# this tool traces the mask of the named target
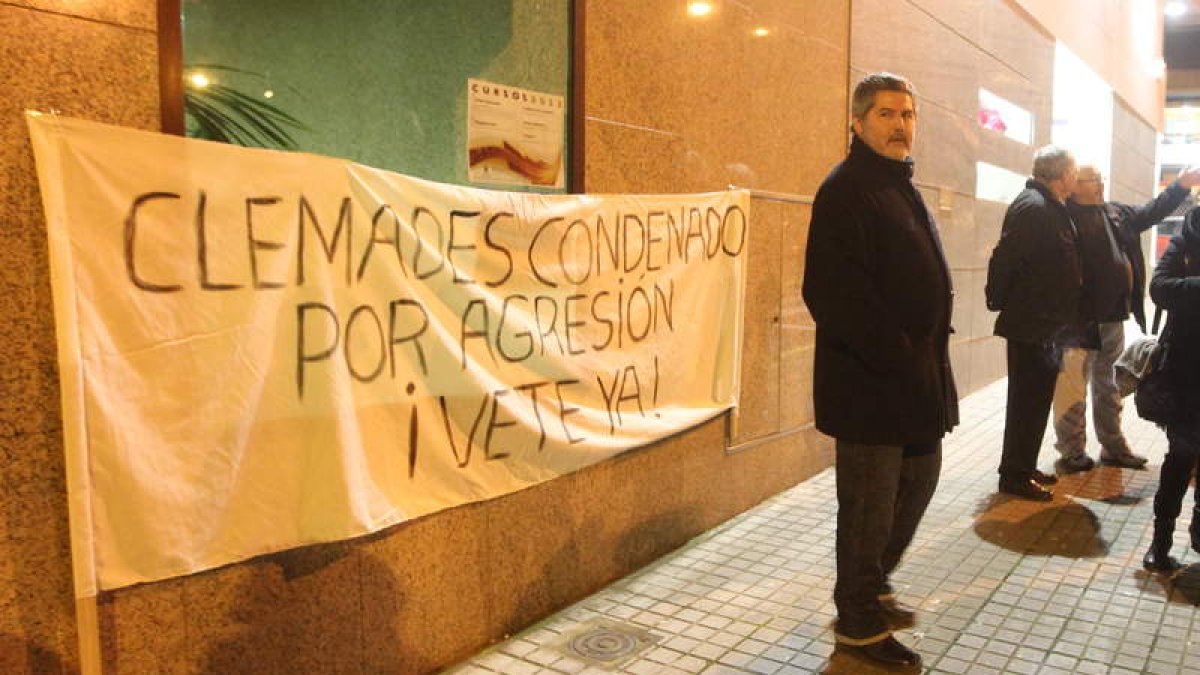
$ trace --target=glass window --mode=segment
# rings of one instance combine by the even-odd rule
[[[1030,112],[982,88],[979,91],[979,105],[978,122],[981,127],[999,132],[1012,139],[1027,145],[1033,143],[1033,117]]]
[[[469,184],[468,120],[469,82],[475,80],[549,97],[562,103],[556,125],[558,157],[541,158],[532,155],[547,152],[544,141],[534,149],[521,148],[519,139],[512,139],[512,154],[488,155],[485,160],[502,162],[514,158],[568,166],[567,130],[571,27],[571,0],[362,0],[339,2],[305,0],[182,0],[183,67],[187,134],[193,136],[320,153],[442,182]]]

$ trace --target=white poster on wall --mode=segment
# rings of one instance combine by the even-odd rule
[[[268,552],[361,535],[438,510],[519,490],[696,425],[736,404],[748,222],[747,192],[643,196],[544,195],[500,192],[438,184],[327,157],[229,146],[49,116],[29,116],[47,220],[60,365],[73,551],[79,595],[200,571]]]
[[[468,178],[473,183],[519,186],[564,187],[565,97],[474,79],[468,79],[467,89],[468,111],[467,132]]]

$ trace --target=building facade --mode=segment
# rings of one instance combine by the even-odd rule
[[[702,192],[737,185],[753,192],[740,409],[660,443],[515,494],[438,513],[361,539],[285,552],[191,576],[109,592],[90,600],[73,598],[55,341],[44,221],[23,110],[34,109],[149,130],[160,129],[160,35],[173,18],[150,0],[96,1],[18,0],[0,5],[0,195],[0,298],[7,320],[0,324],[0,342],[9,354],[0,392],[0,669],[4,672],[429,672],[451,664],[643,565],[731,516],[829,466],[833,443],[813,429],[810,381],[814,330],[799,293],[811,195],[848,146],[848,90],[865,73],[886,69],[912,78],[920,94],[916,179],[938,220],[956,288],[952,360],[963,395],[1004,376],[1003,343],[991,335],[994,316],[983,304],[986,264],[1006,207],[979,176],[1027,175],[1034,149],[1054,137],[1056,36],[1111,87],[1108,138],[1112,198],[1137,203],[1153,194],[1155,131],[1161,124],[1162,82],[1142,70],[1147,54],[1161,53],[1161,18],[1149,28],[1159,44],[1144,46],[1144,25],[1127,17],[1160,4],[1126,0],[1104,2],[1104,12],[1089,12],[1090,0],[716,1],[710,16],[690,17],[683,1],[578,0],[576,35],[584,109],[574,148],[583,161],[582,191],[612,193]],[[1007,103],[1029,130],[1018,139],[981,123],[981,89]]]

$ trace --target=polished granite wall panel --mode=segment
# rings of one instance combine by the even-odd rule
[[[507,619],[493,616],[491,594],[520,592],[501,585],[504,580],[493,574],[493,555],[500,555],[496,542],[542,526],[530,516],[507,521],[502,518],[510,512],[502,503],[487,502],[458,508],[393,528],[370,538],[355,552],[360,558],[363,634],[363,673],[425,672],[466,656],[473,646],[494,640]],[[549,542],[559,542],[561,524],[554,523],[554,536],[545,538]],[[573,521],[560,515],[556,520]]]
[[[970,199],[974,194],[976,186],[976,170],[975,161],[979,156],[979,138],[981,130],[973,117],[967,117],[950,111],[936,104],[922,104],[918,112],[918,125],[913,153],[916,163],[914,178],[919,184],[935,186],[940,189],[948,189]]]
[[[968,348],[970,355],[970,363],[969,370],[971,374],[973,387],[977,389],[987,384],[1007,376],[1006,341],[998,338],[976,340],[968,344]]]
[[[981,19],[980,50],[980,73],[979,86],[1023,108],[1033,115],[1035,131],[1032,143],[1033,148],[1049,143],[1053,120],[1052,107],[1055,42],[1024,18],[1016,15],[1007,3],[996,0],[989,0],[983,4],[986,9]],[[1027,162],[1031,164],[1032,155],[1031,151]],[[1029,172],[1026,166],[1020,173]]]
[[[251,662],[257,672],[330,672],[349,671],[359,662],[363,644],[361,615],[365,601],[361,594],[359,559],[351,555],[351,542],[303,548],[266,558],[269,563],[237,567],[222,575],[202,574],[190,580],[186,587],[187,598],[205,597],[206,602],[189,604],[187,635],[191,640],[203,633],[205,640],[195,640],[194,648],[201,672],[237,672]]]
[[[962,36],[912,2],[897,2],[893,0],[856,0],[853,6],[852,68],[863,73],[885,70],[897,72],[912,80],[923,105],[931,103],[959,115],[973,119],[977,111],[977,96],[974,85],[977,79],[977,49]]]
[[[144,585],[101,596],[99,612],[101,618],[100,633],[104,673],[124,673],[178,672],[180,665],[194,660],[189,653],[191,644],[188,638],[188,619],[191,607],[185,589],[193,581],[187,577]]]
[[[970,389],[972,381],[971,373],[970,342],[966,340],[957,340],[950,343],[949,350],[950,362],[956,388],[961,392]]]
[[[1108,199],[1140,205],[1150,199],[1156,191],[1154,187],[1156,183],[1155,167],[1156,133],[1150,125],[1139,117],[1120,98],[1114,97],[1113,121],[1112,159],[1108,185]]]
[[[802,276],[811,211],[810,204],[776,204],[778,222],[781,235],[780,248],[781,253],[780,340],[780,429],[809,427],[814,423],[813,405],[811,393],[812,372],[815,341],[815,324],[802,298]]]
[[[1052,92],[1054,39],[1043,31],[1020,11],[1004,0],[988,0],[981,5],[979,48],[985,53],[990,54],[1017,74],[1031,82],[1035,88],[1047,87],[1043,90],[1048,94]]]
[[[971,289],[973,279],[977,271],[965,269],[953,269],[951,273],[951,279],[955,293],[953,299],[952,327],[956,332],[950,336],[951,343],[969,340],[972,336],[968,329],[971,325],[975,307],[979,304],[972,296]]]
[[[708,179],[702,189],[721,189],[730,182],[775,191],[812,194],[828,166],[845,148],[845,3],[824,5],[768,3],[760,10],[757,3],[724,6],[712,16],[690,19],[676,3],[592,3],[587,6],[587,91],[604,93],[587,97],[589,129],[601,124],[626,125],[676,135],[689,162]],[[588,159],[588,190],[598,190],[592,168],[604,162]],[[771,33],[758,39],[751,32],[763,20]],[[588,137],[586,154],[591,155],[592,137]]]
[[[977,260],[974,256],[975,236],[976,230],[974,220],[973,198],[947,190],[933,190],[923,189],[922,192],[933,192],[932,196],[925,197],[929,209],[937,224],[942,245],[947,260],[955,270],[970,269],[977,265]]]
[[[741,394],[735,416],[736,423],[732,443],[737,444],[779,431],[781,412],[780,392],[782,360],[778,358],[756,358],[760,356],[781,354],[782,251],[781,244],[783,216],[788,207],[778,203],[752,198],[749,210],[751,224],[746,259],[747,278],[744,295],[743,338],[742,353],[751,357],[742,359]]]
[[[154,2],[125,1],[106,3],[54,3],[24,2],[0,4],[0,138],[5,139],[0,153],[0,310],[6,318],[0,326],[0,341],[9,357],[0,382],[0,442],[6,462],[0,477],[0,559],[7,561],[0,569],[0,672],[69,672],[79,667],[69,546],[56,352],[44,221],[23,110],[59,110],[62,114],[142,128],[158,128],[157,42],[152,29]]]
[[[980,157],[989,164],[1006,169],[1021,176],[1027,176],[1031,173],[1034,153],[1037,143],[1031,145],[1019,142],[1008,137],[997,131],[980,129]],[[1045,143],[1050,142],[1047,136]]]
[[[603,162],[588,162],[586,172],[587,192],[653,194],[713,191],[714,174],[722,171],[722,167],[715,166],[699,152],[689,146],[688,140],[680,134],[589,119],[585,126],[586,145],[589,150],[599,148],[624,148],[624,152],[614,152]],[[733,172],[726,172],[722,188],[732,182]]]
[[[975,229],[971,259],[965,264],[972,268],[985,269],[991,256],[992,251],[999,239],[1008,205],[1005,203],[982,199],[976,199],[973,204]]]
[[[137,28],[149,31],[156,31],[156,3],[143,0],[11,0],[5,4],[13,4],[52,13],[118,25],[129,28]]]
[[[1155,158],[1157,139],[1155,130],[1118,97],[1114,97],[1112,153],[1112,163],[1107,188],[1107,199],[1140,206],[1149,201],[1156,192]],[[1148,274],[1152,271],[1155,258],[1154,234],[1152,229],[1142,234],[1142,249],[1146,259]],[[1152,305],[1147,301],[1147,310],[1151,311]]]
[[[991,0],[913,0],[911,4],[929,16],[937,18],[938,22],[970,43],[978,43],[982,30],[983,6]]]

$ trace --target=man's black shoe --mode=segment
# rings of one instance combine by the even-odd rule
[[[836,644],[837,649],[845,653],[860,656],[877,663],[895,667],[917,668],[922,664],[921,656],[890,636],[883,640],[863,645],[852,645],[841,643]]]
[[[916,623],[916,612],[911,608],[898,602],[894,598],[880,599],[883,616],[889,628],[894,631],[912,628]]]
[[[1167,573],[1174,572],[1182,567],[1181,563],[1177,559],[1164,552],[1158,551],[1153,546],[1145,555],[1143,559],[1143,565],[1146,570],[1154,572]]]
[[[1043,487],[1032,479],[1016,480],[1002,478],[999,483],[999,492],[1025,499],[1037,501],[1049,501],[1053,498],[1051,491]]]
[[[1031,479],[1038,484],[1043,486],[1056,484],[1058,480],[1057,476],[1053,474],[1047,474],[1035,469],[1031,475]]]

